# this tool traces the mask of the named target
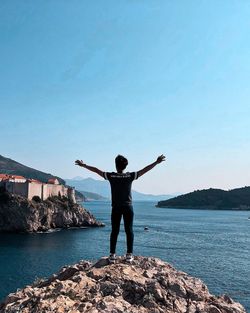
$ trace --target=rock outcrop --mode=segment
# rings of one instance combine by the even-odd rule
[[[116,264],[109,264],[107,259],[103,258],[94,264],[87,261],[82,261],[77,264],[62,268],[60,272],[45,280],[38,281],[31,286],[27,286],[23,289],[9,295],[0,306],[0,313],[12,313],[16,312],[23,313],[78,313],[82,312],[95,313],[101,312],[120,313],[239,313],[246,313],[243,307],[227,296],[215,296],[210,294],[205,284],[199,279],[190,276],[183,272],[178,271],[168,264],[158,259],[137,256],[131,264],[127,264],[121,257]]]
[[[5,192],[0,193],[0,231],[5,232],[31,232],[46,231],[57,228],[63,228],[87,226],[105,226],[102,223],[97,221],[94,216],[79,204],[73,203],[65,197],[62,198],[56,197],[49,198],[44,201],[39,201],[29,200],[25,197]]]

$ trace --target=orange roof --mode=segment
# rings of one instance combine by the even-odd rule
[[[38,180],[34,179],[28,179],[29,182],[32,182],[42,184],[42,182]]]
[[[48,183],[54,184],[57,180],[59,182],[57,178],[51,178],[48,180]]]
[[[0,174],[0,181],[4,181],[9,180],[9,176],[8,175]]]
[[[5,179],[27,179],[25,177],[17,175],[5,174],[0,174],[0,178]]]
[[[1,174],[0,172],[0,178],[8,178],[10,176],[7,174]]]
[[[25,177],[17,175],[10,175],[11,178],[18,179],[27,179]]]

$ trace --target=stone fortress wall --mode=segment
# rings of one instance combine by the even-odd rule
[[[33,179],[28,179],[24,177],[16,175],[0,174],[0,186],[4,186],[5,189],[9,192],[23,196],[31,200],[35,196],[39,196],[43,200],[44,200],[51,196],[65,196],[72,200],[76,204],[75,195],[75,190],[73,187],[61,185],[57,179],[53,178],[49,179],[47,183],[43,183],[37,180]]]

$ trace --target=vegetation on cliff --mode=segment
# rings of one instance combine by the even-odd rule
[[[229,209],[250,210],[250,187],[246,187],[242,188],[239,188],[227,191],[219,189],[215,189],[199,190],[186,194],[167,200],[158,202],[157,206],[160,207],[183,208],[211,209]]]
[[[75,195],[77,203],[78,202],[83,202],[87,200],[85,196],[82,192],[75,190]]]
[[[85,201],[89,201],[94,200],[98,201],[103,200],[109,200],[108,198],[104,197],[99,194],[91,192],[85,191],[81,191],[83,190],[79,191],[82,193],[85,198],[84,202]]]

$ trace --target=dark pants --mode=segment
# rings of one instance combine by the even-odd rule
[[[111,218],[112,229],[110,237],[110,253],[115,253],[117,240],[120,228],[120,224],[122,216],[123,216],[125,232],[126,232],[127,246],[127,253],[133,253],[133,242],[134,238],[133,229],[133,220],[134,214],[132,205],[125,205],[127,206],[117,207],[112,207],[112,211]]]

